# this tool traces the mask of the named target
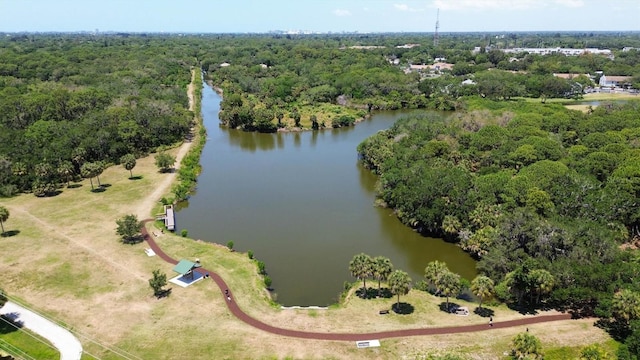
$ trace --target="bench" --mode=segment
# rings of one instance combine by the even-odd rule
[[[380,310],[379,313],[381,315],[389,314],[389,310]]]

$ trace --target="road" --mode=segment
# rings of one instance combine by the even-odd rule
[[[60,326],[40,315],[15,303],[9,301],[0,309],[0,313],[3,314],[17,322],[22,323],[23,327],[28,329],[46,339],[53,344],[53,346],[61,353],[60,360],[80,360],[83,352],[82,346],[80,342],[72,333]]]

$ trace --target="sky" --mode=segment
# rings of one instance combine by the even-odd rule
[[[438,18],[440,32],[567,31],[640,31],[640,0],[429,0],[423,1],[405,0],[169,0],[0,0],[0,32],[49,32],[98,31],[197,33],[225,33],[266,32],[274,30],[304,30],[318,32],[433,32]]]

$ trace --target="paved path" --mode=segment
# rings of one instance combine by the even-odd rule
[[[196,270],[202,274],[208,273],[221,291],[221,297],[225,297],[225,290],[229,289],[230,301],[226,301],[228,307],[232,314],[245,323],[267,332],[279,335],[291,337],[322,340],[360,341],[364,340],[390,338],[413,336],[462,333],[482,331],[546,322],[571,319],[571,314],[543,315],[508,321],[494,321],[492,327],[487,324],[482,324],[448,327],[407,329],[381,332],[359,333],[329,333],[300,331],[275,327],[260,321],[246,314],[237,304],[234,300],[233,294],[223,279],[217,274],[210,270],[202,268]],[[143,224],[142,232],[145,239],[154,252],[163,260],[176,265],[178,261],[165,254],[148,232]],[[147,219],[145,223],[153,220]]]
[[[24,327],[50,341],[54,347],[58,349],[61,355],[60,360],[80,360],[83,352],[82,346],[78,339],[70,332],[38,314],[19,305],[9,301],[0,309],[0,313],[4,314],[16,321],[22,323]]]

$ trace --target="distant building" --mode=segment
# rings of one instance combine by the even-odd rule
[[[554,73],[553,76],[564,79],[569,80],[570,80],[582,75],[588,77],[586,78],[591,78],[589,74],[585,74],[567,73]]]
[[[445,70],[449,70],[449,71],[453,68],[453,64],[443,63],[444,62],[439,62],[431,65],[419,64],[411,64],[408,69],[406,69],[405,73],[414,72],[428,72],[435,73],[440,72]]]
[[[612,51],[608,49],[586,48],[579,49],[569,48],[563,48],[557,47],[555,48],[512,48],[502,50],[506,53],[526,53],[539,55],[543,55],[562,54],[566,56],[577,56],[585,54],[603,55],[613,59]]]
[[[396,46],[396,48],[408,49],[412,49],[411,48],[420,46],[420,44],[406,44],[402,45]]]
[[[375,46],[371,45],[367,46],[361,45],[356,45],[348,47],[350,49],[359,49],[364,50],[381,49],[386,47],[384,46]],[[345,49],[343,46],[341,49]]]
[[[631,85],[631,81],[632,77],[628,76],[611,76],[601,75],[599,82],[599,86],[604,87],[628,87]]]

